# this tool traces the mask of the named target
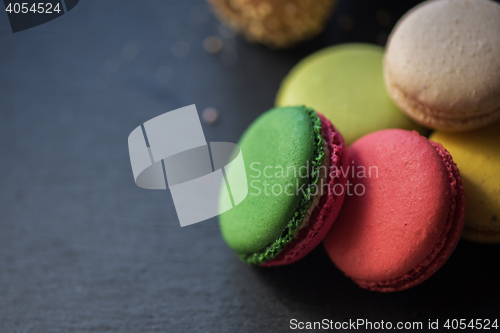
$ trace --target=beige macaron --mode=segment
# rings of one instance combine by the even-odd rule
[[[417,122],[427,127],[452,132],[472,130],[485,126],[500,118],[500,4],[487,0],[438,0],[424,2],[408,12],[398,23],[390,36],[384,61],[384,76],[390,96],[401,109]]]

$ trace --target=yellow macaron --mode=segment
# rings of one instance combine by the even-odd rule
[[[500,121],[485,128],[470,132],[458,134],[436,132],[431,135],[430,139],[440,143],[450,152],[460,171],[465,191],[466,201],[466,220],[463,235],[465,239],[482,243],[500,243]]]

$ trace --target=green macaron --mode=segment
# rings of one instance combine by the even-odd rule
[[[246,131],[238,144],[242,153],[248,180],[248,194],[244,201],[232,209],[220,215],[220,226],[223,237],[228,244],[244,262],[256,265],[262,264],[276,257],[295,236],[301,225],[305,215],[312,203],[311,186],[318,182],[318,168],[322,163],[325,156],[321,131],[322,122],[314,110],[304,107],[284,107],[270,110],[259,117]],[[302,170],[301,176],[296,172]],[[232,169],[228,169],[229,177]]]
[[[382,63],[384,51],[383,47],[367,44],[343,44],[321,50],[307,57],[294,67],[284,80],[279,90],[276,100],[276,106],[303,104],[310,106],[332,121],[342,133],[348,146],[357,139],[369,133],[379,130],[393,128],[416,130],[422,134],[426,134],[426,130],[414,123],[395,106],[388,94],[384,84]]]

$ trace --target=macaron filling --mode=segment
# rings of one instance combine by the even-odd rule
[[[313,212],[317,207],[319,203],[323,193],[323,186],[328,183],[328,179],[330,167],[330,155],[328,147],[323,137],[323,144],[324,156],[323,161],[319,169],[319,180],[317,185],[317,189],[310,207],[307,211],[299,228],[300,230],[308,226],[310,220]]]
[[[464,225],[458,222],[463,219],[465,203],[464,202],[463,188],[459,172],[450,155],[439,143],[429,141],[443,160],[448,176],[451,192],[451,196],[447,220],[439,239],[431,253],[416,267],[404,275],[394,279],[383,281],[371,281],[356,279],[352,279],[362,287],[367,289],[386,292],[395,291],[406,289],[417,284],[431,276],[445,262],[449,255],[455,248]]]
[[[311,168],[309,175],[308,185],[301,197],[296,209],[293,213],[291,218],[281,233],[276,236],[274,241],[259,251],[249,254],[245,254],[239,253],[238,255],[241,260],[249,264],[258,265],[266,262],[278,256],[288,243],[292,241],[304,222],[309,210],[312,212],[311,207],[315,200],[318,191],[317,187],[320,180],[320,171],[324,161],[325,153],[323,142],[321,122],[320,118],[313,109],[302,106],[301,108],[305,109],[310,119],[314,133],[314,157],[311,162]],[[318,197],[317,202],[320,202]]]
[[[495,230],[491,229],[481,228],[472,227],[468,225],[465,225],[463,233],[464,239],[476,241],[477,240],[484,243],[497,243],[500,238],[500,231]]]

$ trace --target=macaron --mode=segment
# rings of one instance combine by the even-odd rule
[[[253,122],[243,135],[238,144],[241,150],[248,179],[248,195],[240,204],[219,216],[220,227],[222,235],[229,247],[233,249],[241,260],[251,265],[270,266],[286,265],[301,259],[319,244],[326,234],[337,216],[345,195],[344,189],[347,179],[339,170],[347,164],[348,157],[346,147],[341,135],[327,119],[310,108],[301,106],[270,109]],[[232,169],[228,168],[226,177],[231,178]],[[224,197],[220,198],[223,205]]]
[[[209,0],[216,15],[225,23],[244,34],[249,41],[261,43],[273,48],[286,48],[313,37],[321,32],[324,28],[326,21],[331,15],[336,0],[258,0]]]
[[[500,243],[500,122],[496,122],[488,127],[474,131],[460,134],[452,133],[434,132],[431,139],[442,144],[451,153],[459,168],[463,180],[467,205],[464,230],[462,237],[468,240],[483,243]]]
[[[368,44],[354,43],[329,47],[312,54],[297,64],[283,81],[276,97],[276,106],[303,104],[310,106],[335,123],[336,127],[341,131],[347,144],[351,144],[357,139],[369,133],[379,130],[391,128],[398,128],[410,130],[416,130],[422,133],[427,133],[424,129],[412,121],[397,108],[388,95],[384,84],[382,63],[384,50],[381,46]]]
[[[350,165],[349,175],[352,186],[347,194],[341,211],[324,241],[326,252],[337,267],[361,287],[374,291],[389,292],[404,290],[419,284],[429,278],[443,265],[453,252],[459,240],[464,226],[465,206],[464,192],[459,172],[451,156],[440,144],[432,142],[415,132],[394,129],[375,132],[359,139],[349,149]]]
[[[473,130],[487,125],[500,118],[500,18],[500,4],[487,0],[440,0],[424,2],[408,12],[397,24],[389,38],[384,63],[385,80],[390,95],[398,106],[409,116],[417,122],[429,128],[452,132]]]

